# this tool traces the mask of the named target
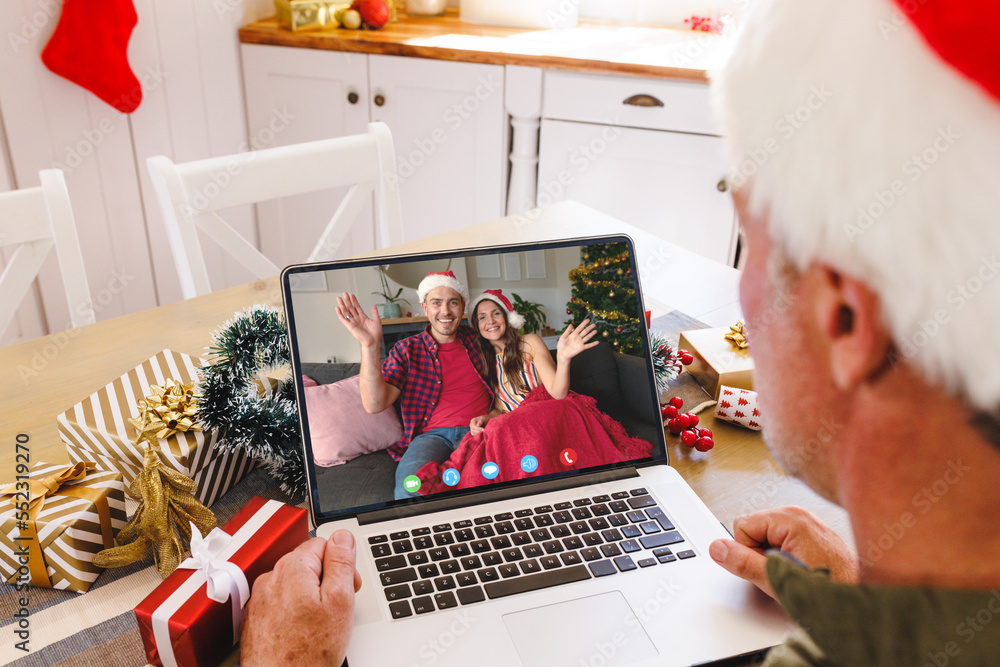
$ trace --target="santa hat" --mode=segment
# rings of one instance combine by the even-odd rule
[[[505,310],[507,322],[513,329],[518,330],[524,326],[525,320],[524,316],[514,311],[513,307],[510,301],[502,294],[502,290],[487,290],[473,299],[469,305],[468,312],[471,318],[475,311],[476,306],[483,300],[490,300],[496,303]]]
[[[736,187],[745,182],[751,214],[767,216],[772,241],[802,270],[813,262],[827,263],[864,281],[877,293],[901,356],[927,377],[989,412],[1000,408],[1000,372],[1000,348],[995,339],[1000,327],[1000,186],[1000,2],[988,0],[759,0],[745,19],[726,67],[712,79],[732,165],[731,180]]]
[[[420,282],[417,289],[418,297],[421,303],[425,301],[427,294],[434,289],[440,287],[447,287],[456,291],[462,298],[464,303],[469,303],[469,293],[467,288],[456,277],[452,271],[428,273],[426,277]]]

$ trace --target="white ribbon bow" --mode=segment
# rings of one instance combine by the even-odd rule
[[[178,568],[195,570],[201,572],[207,582],[206,591],[208,598],[223,604],[232,597],[233,646],[239,641],[243,610],[250,595],[249,583],[244,573],[239,567],[220,556],[234,538],[217,527],[203,537],[197,527],[192,522],[190,544],[191,556],[180,564]]]

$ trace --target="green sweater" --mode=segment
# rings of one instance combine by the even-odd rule
[[[826,570],[809,570],[788,556],[772,555],[767,562],[768,576],[780,604],[800,628],[769,653],[764,667],[821,666],[953,667],[959,665],[1000,666],[1000,590],[980,591],[841,584],[831,581]],[[927,558],[934,557],[929,549]]]

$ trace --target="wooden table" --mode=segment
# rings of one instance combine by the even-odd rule
[[[276,277],[154,308],[84,327],[0,348],[0,481],[12,477],[16,436],[27,435],[33,461],[68,462],[68,454],[57,433],[56,416],[107,383],[165,348],[200,356],[209,344],[211,333],[236,311],[255,304],[282,305]],[[398,246],[390,250],[404,253],[626,232],[635,242],[646,306],[655,318],[676,309],[711,326],[727,326],[740,316],[737,294],[738,272],[689,252],[576,202],[565,202],[540,211],[532,211]],[[819,498],[798,481],[786,478],[770,457],[759,434],[724,423],[715,423],[710,414],[702,413],[704,424],[715,432],[717,447],[709,453],[691,452],[670,438],[670,460],[723,523],[731,527],[733,517],[745,512],[788,504],[801,505],[821,516],[849,540],[850,533],[844,512]]]

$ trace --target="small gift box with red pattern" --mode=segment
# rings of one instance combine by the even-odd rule
[[[271,570],[279,559],[308,538],[307,510],[276,501],[255,497],[224,526],[202,537],[194,529],[191,544],[192,557],[186,560],[134,609],[149,664],[167,667],[213,667],[226,658],[238,640],[243,610],[256,577]]]

